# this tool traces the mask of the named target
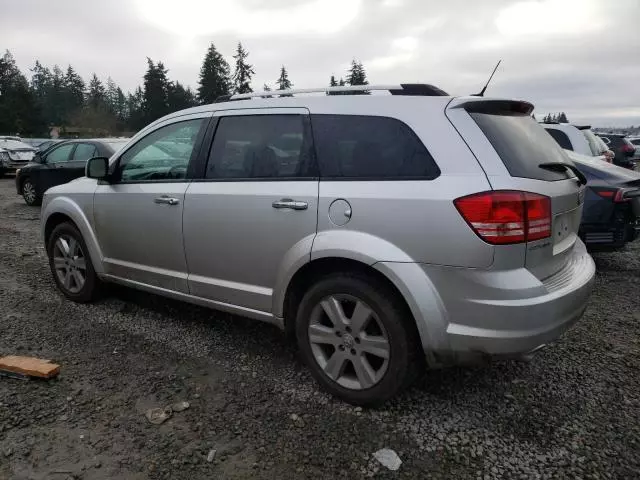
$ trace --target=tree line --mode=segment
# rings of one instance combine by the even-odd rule
[[[565,113],[566,112],[559,112],[561,113],[547,114],[543,119],[543,123],[569,123],[569,122]]]
[[[37,61],[31,69],[30,79],[20,71],[12,54],[8,50],[0,59],[0,134],[14,134],[40,136],[48,136],[51,125],[62,127],[62,135],[67,130],[74,132],[82,131],[93,136],[137,131],[153,121],[169,113],[193,106],[212,103],[220,97],[237,93],[252,93],[251,81],[255,73],[254,67],[248,61],[249,53],[239,42],[233,56],[234,62],[233,69],[211,42],[202,62],[196,92],[191,88],[169,78],[169,71],[163,63],[147,57],[147,69],[142,82],[134,91],[125,93],[110,77],[104,82],[94,73],[86,82],[70,64],[64,71],[58,64],[50,68]],[[329,86],[358,85],[368,85],[366,74],[363,64],[353,59],[345,80],[330,76]],[[275,82],[275,91],[288,90],[294,86],[284,64]],[[271,91],[271,87],[266,83],[262,90]]]

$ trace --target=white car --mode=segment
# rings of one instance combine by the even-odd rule
[[[590,126],[581,126],[564,123],[543,123],[543,126],[562,148],[566,150],[575,152],[581,155],[592,157],[598,157],[602,160],[611,163],[610,155],[606,153],[609,149],[603,142],[599,141],[598,137],[591,131]]]
[[[15,172],[15,170],[25,165],[33,159],[36,150],[29,145],[19,141],[12,140],[7,137],[0,137],[0,178],[7,172]]]

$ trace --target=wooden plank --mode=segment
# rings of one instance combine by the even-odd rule
[[[48,360],[35,358],[36,357],[12,356],[6,356],[1,358],[0,359],[0,370],[41,378],[51,378],[57,376],[60,371],[60,365],[52,363]]]

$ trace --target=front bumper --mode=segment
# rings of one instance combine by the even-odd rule
[[[540,280],[525,268],[503,271],[497,271],[424,265],[423,268],[439,295],[445,317],[443,334],[434,333],[443,340],[431,353],[438,363],[465,363],[470,359],[495,356],[518,357],[525,356],[556,339],[582,317],[591,293],[595,274],[595,264],[581,241],[577,239],[572,256],[561,270],[547,279]]]

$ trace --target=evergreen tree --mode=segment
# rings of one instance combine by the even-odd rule
[[[347,76],[347,83],[351,86],[368,85],[368,83],[365,70],[362,64],[354,59],[353,58],[352,63]],[[369,92],[366,91],[362,92],[353,92],[359,94],[368,94]]]
[[[231,85],[229,65],[224,58],[216,49],[212,42],[205,56],[200,72],[197,92],[198,101],[202,104],[209,104],[215,102],[218,97],[230,94]]]
[[[286,90],[290,89],[293,85],[288,77],[288,73],[284,65],[281,68],[280,75],[276,82],[278,86],[277,90]],[[281,97],[290,96],[292,95],[281,95]]]
[[[54,65],[51,78],[51,87],[48,93],[47,100],[48,112],[46,112],[48,116],[48,120],[55,125],[62,125],[66,119],[67,113],[65,109],[65,76],[62,70],[58,65]]]
[[[336,79],[334,75],[331,75],[330,80],[330,87],[334,87],[338,86],[338,81],[337,83]]]
[[[338,85],[339,86],[345,86],[345,84],[346,84],[344,79],[342,78],[341,77]]]
[[[162,62],[155,63],[148,57],[148,69],[144,76],[143,101],[144,121],[145,125],[148,124],[169,113],[168,97],[169,83],[167,77],[167,71]]]
[[[87,106],[94,109],[103,109],[107,108],[108,103],[107,102],[106,91],[104,86],[95,73],[94,72],[90,80],[87,95]]]
[[[169,83],[168,88],[167,97],[169,112],[170,113],[195,106],[197,102],[194,94],[190,88],[184,88],[183,85],[176,81],[175,83]]]
[[[83,107],[84,103],[85,82],[80,75],[76,73],[72,66],[69,64],[64,78],[65,120],[66,120],[75,112]]]
[[[115,115],[116,114],[118,97],[117,86],[111,77],[108,77],[106,84],[105,95],[105,102],[108,109],[111,112]]]
[[[232,56],[236,60],[235,69],[233,76],[234,93],[242,94],[243,93],[250,93],[253,91],[250,85],[252,77],[255,73],[252,65],[248,64],[246,60],[249,54],[243,47],[239,41],[237,48],[236,55]]]
[[[561,112],[558,117],[558,121],[561,123],[568,123],[568,120],[566,115],[565,112]]]
[[[0,60],[0,131],[15,134],[44,134],[46,129],[37,100],[26,78],[20,71],[11,53],[7,50]]]
[[[263,83],[263,91],[268,92],[269,92],[272,90],[270,86],[269,85],[265,83],[264,85]],[[273,96],[271,95],[267,95],[263,97],[261,98],[273,98]]]
[[[139,85],[133,94],[129,93],[127,97],[127,104],[126,108],[127,114],[127,128],[132,131],[136,131],[139,130],[145,126],[144,105],[144,93]]]

